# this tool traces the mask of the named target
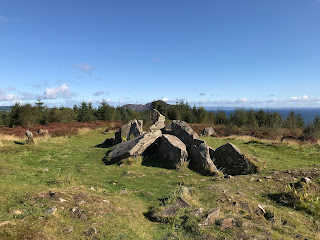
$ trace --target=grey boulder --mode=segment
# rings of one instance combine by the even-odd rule
[[[156,131],[161,129],[165,127],[165,117],[155,109],[153,109],[152,116],[151,115],[152,124],[150,128],[151,131]]]
[[[230,143],[221,146],[214,151],[213,155],[215,164],[216,164],[221,170],[222,168],[224,173],[232,175],[236,175],[249,174],[258,172],[258,168],[252,160],[251,160],[242,153],[237,147]]]
[[[213,128],[211,127],[208,127],[204,128],[204,129],[201,134],[203,136],[215,136],[216,134]]]
[[[148,133],[136,138],[121,143],[115,146],[111,151],[107,153],[106,157],[102,160],[107,164],[111,164],[116,163],[123,159],[130,157],[135,157],[140,155],[152,144],[159,138],[162,134],[160,130],[157,131]]]
[[[115,139],[114,144],[120,143],[123,141],[129,140],[131,138],[135,138],[143,134],[143,120],[133,120],[129,122],[121,127],[115,134]]]
[[[172,166],[176,168],[179,168],[184,165],[187,161],[188,157],[188,153],[185,145],[181,140],[174,136],[173,135],[163,134],[158,144],[158,153],[160,158],[163,159]]]
[[[177,137],[186,145],[190,161],[189,166],[195,170],[205,175],[219,175],[221,174],[217,169],[212,160],[210,156],[210,150],[208,146],[205,141],[200,139],[197,133],[193,131],[193,130],[186,122],[179,120],[173,120],[171,126],[171,134]]]

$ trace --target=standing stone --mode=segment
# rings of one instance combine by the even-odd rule
[[[34,142],[34,140],[33,135],[31,131],[27,130],[26,133],[27,139],[26,143],[29,144],[33,144]]]
[[[165,127],[165,117],[155,109],[154,108],[152,114],[151,118],[152,122],[152,126],[150,128],[151,131],[156,131],[161,129]]]
[[[216,149],[213,155],[214,155],[214,161],[217,166],[222,169],[223,169],[224,173],[232,175],[234,175],[249,174],[258,172],[258,167],[240,151],[237,147],[230,143],[228,143]]]
[[[42,136],[48,135],[49,133],[47,129],[39,129],[38,132],[39,135]]]
[[[132,136],[134,138],[140,136],[143,132],[143,120],[133,120],[124,125],[115,133],[115,137],[114,144],[121,143],[121,142],[129,140]]]
[[[211,175],[209,174],[217,175],[221,174],[217,169],[212,160],[210,156],[210,150],[205,141],[200,139],[197,133],[195,133],[191,127],[185,122],[180,120],[173,120],[171,126],[173,136],[174,135],[177,137],[186,145],[190,161],[189,167],[205,175]]]
[[[179,139],[173,135],[163,134],[159,141],[158,152],[160,158],[163,159],[167,162],[172,166],[176,168],[180,168],[182,166],[187,162],[188,154],[185,144]]]

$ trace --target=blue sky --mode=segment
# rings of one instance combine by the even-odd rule
[[[103,99],[114,105],[130,103],[145,103],[159,99],[172,103],[182,99],[197,106],[236,107],[320,107],[320,0],[206,0],[196,1],[182,0],[117,0],[112,1],[66,0],[47,1],[39,0],[0,0],[0,105],[11,105],[18,100],[23,103],[33,102],[39,97],[49,106],[71,106],[85,100],[97,104]]]

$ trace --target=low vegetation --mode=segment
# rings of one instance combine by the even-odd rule
[[[234,144],[245,153],[258,160],[262,167],[260,173],[249,175],[241,175],[230,178],[203,176],[185,167],[178,170],[169,169],[161,164],[161,160],[152,157],[127,159],[116,165],[104,165],[102,159],[109,148],[94,147],[114,134],[104,130],[113,126],[108,126],[94,130],[82,130],[80,134],[67,137],[36,137],[35,145],[25,145],[17,144],[13,141],[24,143],[21,138],[0,136],[0,239],[264,239],[268,237],[272,239],[320,239],[319,195],[320,185],[319,171],[320,144],[292,144],[249,137],[204,137],[208,145],[215,149],[228,142]],[[310,178],[311,182],[298,185],[300,178]]]

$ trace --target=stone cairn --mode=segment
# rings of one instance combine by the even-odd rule
[[[115,137],[107,139],[101,144],[110,146],[115,145],[111,150],[107,152],[102,161],[106,164],[113,164],[118,163],[122,160],[127,158],[150,154],[158,156],[159,160],[163,161],[175,168],[180,168],[187,165],[190,168],[204,175],[211,175],[220,176],[224,174],[232,175],[247,174],[258,172],[258,168],[252,160],[247,157],[235,146],[229,143],[222,146],[215,150],[208,146],[204,140],[200,139],[198,134],[185,122],[180,120],[173,120],[171,124],[165,126],[165,117],[154,109],[151,118],[152,124],[148,133],[143,131],[143,120],[133,120],[123,126],[115,133]],[[214,135],[210,128],[209,135]]]

